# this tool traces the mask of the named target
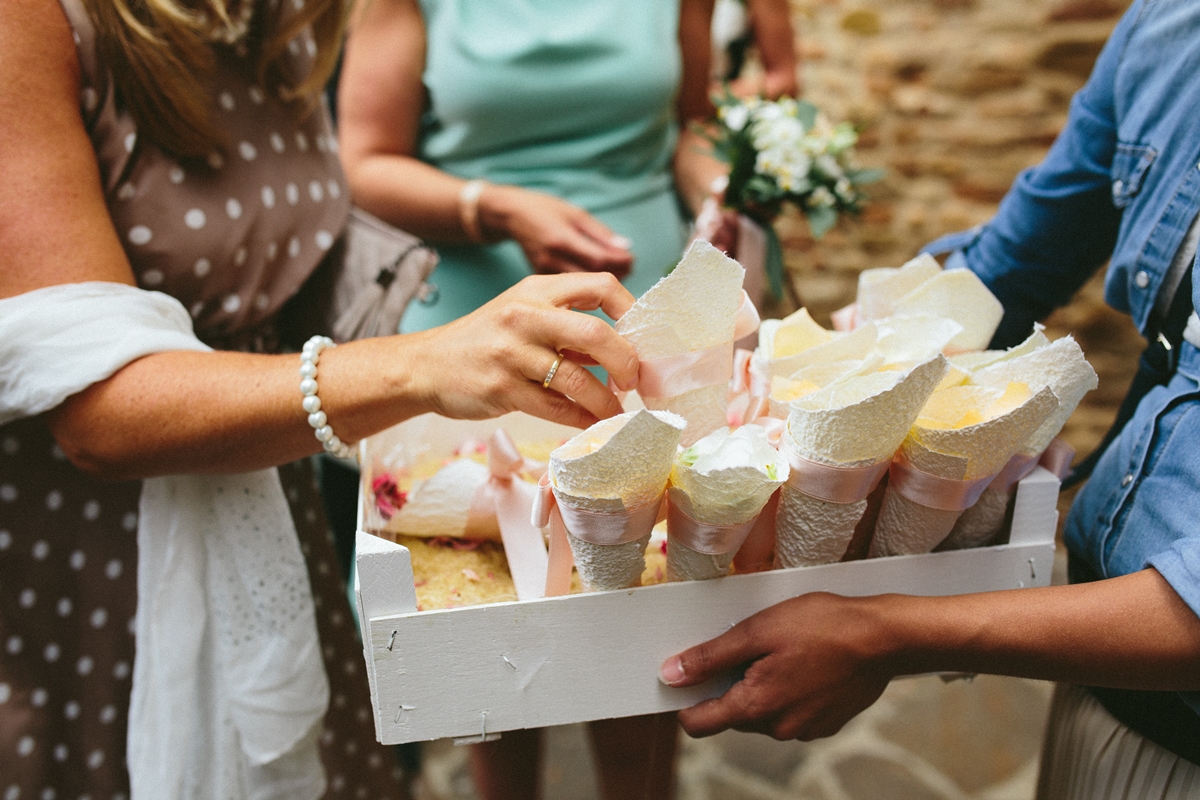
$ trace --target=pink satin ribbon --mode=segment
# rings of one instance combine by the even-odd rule
[[[548,472],[540,480],[531,511],[531,522],[536,528],[550,527],[550,549],[545,582],[545,596],[555,596],[568,593],[573,559],[566,535],[568,531],[577,538],[598,545],[615,545],[634,541],[649,534],[658,520],[662,504],[660,499],[626,511],[604,513],[576,509],[564,503],[560,503],[551,485]]]
[[[889,461],[858,467],[842,467],[810,461],[795,450],[789,439],[784,437],[779,451],[788,459],[791,469],[787,485],[794,489],[812,497],[832,503],[847,504],[865,499],[875,488],[889,467]]]
[[[505,550],[506,558],[519,600],[535,599],[544,596],[544,577],[547,571],[547,551],[540,529],[530,524],[531,511],[536,495],[536,488],[518,477],[521,472],[531,471],[542,466],[526,459],[520,454],[510,435],[504,429],[494,432],[487,443],[489,479],[478,487],[473,494],[471,504],[471,515],[490,514],[496,518]]]
[[[676,505],[667,502],[667,529],[669,537],[694,551],[710,555],[719,555],[734,552],[741,546],[756,523],[757,515],[743,523],[721,525],[705,523],[695,520]]]
[[[751,362],[753,351],[742,348],[735,348],[733,359],[733,374],[730,386],[730,394],[735,395],[750,391],[751,381]]]
[[[1038,463],[1037,457],[1023,454],[1015,454],[989,484],[988,489],[1007,493],[1017,483],[1033,471]]]
[[[974,504],[996,476],[991,475],[969,480],[948,479],[920,470],[898,455],[891,463],[888,487],[910,500],[926,507],[949,511],[962,511]]]
[[[831,322],[834,329],[841,332],[850,332],[857,328],[860,322],[857,303],[852,303],[831,313]]]
[[[1070,471],[1072,462],[1076,453],[1075,448],[1061,438],[1054,437],[1039,458],[1039,464],[1057,476],[1061,480],[1065,478]]]
[[[1039,456],[1032,456],[1021,454],[1014,455],[1006,465],[990,484],[989,488],[1008,493],[1015,484],[1030,474],[1037,466],[1041,466],[1057,476],[1060,481],[1068,474],[1076,451],[1070,444],[1056,436]]]
[[[734,373],[734,349],[733,342],[751,334],[760,326],[758,313],[748,295],[743,291],[743,300],[735,318],[734,333],[731,341],[691,352],[653,359],[643,359],[639,365],[638,394],[646,398],[674,397],[696,389],[729,382]]]
[[[696,389],[728,382],[732,374],[733,342],[726,342],[716,346],[673,356],[642,360],[639,367],[638,392],[642,397],[650,398],[674,397]]]

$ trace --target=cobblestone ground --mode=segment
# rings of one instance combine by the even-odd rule
[[[1029,800],[1033,795],[1041,739],[1051,688],[1047,683],[986,676],[946,683],[935,675],[894,681],[880,700],[833,737],[812,743],[778,742],[763,736],[729,732],[705,740],[682,740],[676,800]],[[549,729],[545,781],[547,800],[595,800],[597,796],[585,732],[579,725]],[[425,770],[416,792],[417,800],[472,800],[476,797],[466,770],[466,750],[441,742],[425,745]]]

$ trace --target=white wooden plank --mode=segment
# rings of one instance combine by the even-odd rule
[[[1057,500],[1061,485],[1058,478],[1043,467],[1038,467],[1019,483],[1014,505],[1013,518],[1009,540],[1009,544],[1023,544],[1054,539],[1058,521]]]
[[[383,729],[384,721],[380,718],[379,681],[370,652],[371,637],[369,623],[372,618],[415,612],[417,608],[415,585],[410,553],[405,547],[359,530],[356,536],[356,554],[354,586],[358,617],[377,731]],[[394,645],[390,641],[385,647]]]
[[[657,681],[657,667],[670,654],[717,635],[754,612],[797,594],[822,590],[857,595],[891,592],[941,595],[1046,583],[1053,560],[1052,541],[766,572],[701,582],[685,582],[627,590],[373,618],[370,622],[370,651],[377,680],[377,734],[384,744],[499,731],[678,709],[723,691],[724,682],[683,690],[667,688]],[[1041,581],[1030,578],[1031,565]]]

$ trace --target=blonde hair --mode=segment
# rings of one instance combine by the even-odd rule
[[[99,53],[111,70],[119,96],[137,122],[139,132],[169,153],[182,157],[203,157],[225,146],[225,136],[212,120],[212,100],[205,85],[215,66],[213,43],[214,33],[231,24],[233,0],[85,0],[96,26]],[[281,25],[270,24],[279,12],[268,12],[268,3],[257,0],[241,0],[256,7],[245,42],[258,59],[258,80],[289,101],[315,103],[336,65],[350,0],[307,0]],[[311,71],[294,85],[286,65],[289,41],[310,26],[317,50]]]

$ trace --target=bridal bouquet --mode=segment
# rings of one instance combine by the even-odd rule
[[[729,94],[717,101],[717,128],[707,133],[717,157],[731,165],[724,197],[725,205],[763,226],[767,237],[766,269],[773,295],[782,295],[782,251],[771,225],[787,203],[795,206],[806,216],[813,238],[820,238],[837,223],[840,212],[858,213],[864,198],[858,187],[881,179],[883,170],[857,168],[853,157],[858,135],[851,122],[832,123],[810,102],[788,98],[770,101],[759,98],[741,99]]]

